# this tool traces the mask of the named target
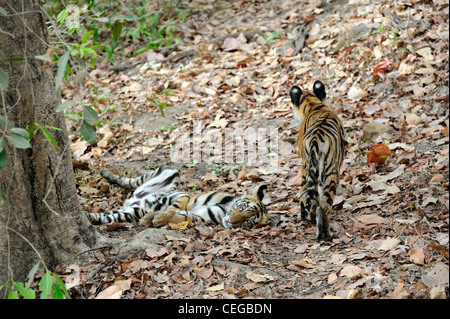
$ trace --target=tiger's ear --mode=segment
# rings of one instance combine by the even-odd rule
[[[313,87],[313,91],[316,97],[319,98],[320,101],[323,101],[326,97],[325,87],[323,83],[321,81],[317,80],[314,84]]]
[[[260,201],[262,201],[263,198],[267,191],[267,186],[265,185],[260,185],[254,189],[253,195]]]
[[[301,96],[303,92],[302,91],[298,86],[293,86],[290,91],[290,94],[291,100],[294,105],[298,107],[299,105],[300,100],[300,96]]]

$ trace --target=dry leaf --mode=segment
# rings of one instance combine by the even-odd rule
[[[206,288],[206,291],[212,292],[216,292],[224,289],[224,285],[223,284],[219,284],[217,285],[216,285]]]
[[[440,284],[435,287],[433,287],[430,291],[430,299],[445,299],[447,298],[446,294],[446,290],[444,285]]]
[[[448,261],[449,259],[449,249],[448,249],[433,242],[429,242],[427,243],[429,247],[443,255]]]
[[[207,266],[203,267],[196,267],[194,268],[194,272],[199,275],[202,279],[206,279],[210,277],[212,275],[213,271],[213,267],[211,266],[207,267]]]
[[[341,270],[339,274],[340,276],[344,276],[350,279],[357,277],[361,274],[362,270],[360,267],[353,265],[347,265]]]
[[[371,214],[369,215],[362,215],[358,217],[357,216],[357,220],[366,225],[379,224],[387,224],[387,220],[384,218],[376,214]]]
[[[217,114],[213,122],[212,122],[207,126],[209,127],[224,128],[228,125],[229,121],[224,118],[220,119],[221,115],[219,114]]]
[[[401,280],[394,290],[393,295],[392,293],[391,299],[405,299],[409,297],[409,293],[404,289],[404,286],[402,281]]]
[[[246,273],[246,278],[250,279],[251,281],[259,283],[260,282],[273,281],[274,279],[275,278],[267,274],[259,274],[255,272],[251,271],[250,271]]]
[[[96,299],[120,299],[122,295],[123,291],[118,286],[114,285],[112,285],[99,293],[95,298]]]
[[[194,223],[191,221],[185,221],[177,224],[173,223],[169,223],[169,227],[173,230],[185,230],[189,227],[194,226]]]
[[[446,182],[445,177],[441,174],[437,174],[435,175],[431,178],[430,183],[444,183]]]
[[[429,270],[426,274],[422,275],[422,280],[424,284],[425,284],[429,287],[435,287],[440,284],[448,286],[449,282],[449,266],[442,262],[439,262],[435,264],[433,268]]]
[[[391,250],[395,248],[400,244],[401,240],[398,238],[388,238],[384,240],[378,248],[379,250],[383,250],[386,251]]]
[[[391,154],[390,148],[387,146],[383,144],[378,144],[367,153],[367,165],[370,166],[370,164],[374,163],[376,165],[382,165]]]
[[[424,262],[425,254],[424,256],[423,248],[421,247],[415,247],[410,249],[410,260],[414,262],[415,264],[422,265]]]
[[[374,76],[378,74],[379,73],[385,73],[388,68],[391,64],[392,63],[388,60],[381,62],[374,66],[373,68],[372,75]]]
[[[311,260],[306,258],[304,258],[300,260],[291,260],[290,263],[296,266],[300,266],[306,268],[313,268],[315,267],[311,264]]]
[[[229,37],[224,40],[223,45],[224,51],[231,51],[240,49],[243,43],[237,38]]]
[[[368,92],[365,91],[358,87],[353,86],[349,89],[348,93],[348,97],[353,100],[356,101],[358,101],[364,98],[364,97],[368,96]]]
[[[328,275],[328,284],[333,284],[338,278],[336,274],[337,273],[332,273]]]
[[[208,181],[217,181],[218,179],[215,175],[209,172],[208,172],[204,175],[203,180],[203,181],[207,182]]]

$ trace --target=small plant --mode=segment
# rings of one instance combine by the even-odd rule
[[[265,41],[271,43],[276,38],[280,35],[280,32],[275,32],[271,34],[267,35],[262,31],[260,31],[261,36],[262,36]]]
[[[160,99],[147,98],[148,102],[149,101],[160,110],[160,112],[163,117],[165,116],[164,112],[164,108],[168,107],[166,102],[169,96],[176,96],[178,95],[174,94],[169,93],[173,91],[172,89],[166,89],[162,91],[164,92],[157,94],[160,96],[161,96],[163,101],[159,100]]]
[[[40,263],[45,267],[45,273],[39,283],[40,299],[65,299],[63,298],[71,299],[70,295],[65,286],[64,282],[55,274],[48,270],[45,264],[41,260],[33,266],[28,275],[25,283],[20,282],[16,282],[12,280],[7,280],[0,288],[0,292],[6,285],[11,284],[11,290],[8,295],[8,299],[20,299],[21,297],[24,299],[36,299],[36,294],[34,290],[30,288]]]
[[[245,168],[245,164],[208,164],[207,167],[208,171],[209,171],[215,175],[219,175],[228,174],[231,172],[235,174],[236,174],[240,171]]]
[[[49,131],[49,129],[55,130],[62,131],[62,129],[56,127],[50,126],[43,126],[37,123],[32,123],[34,124],[28,125],[26,126],[26,130],[29,134],[28,142],[32,140],[30,139],[40,130],[46,138],[51,145],[58,151],[60,151],[60,149],[55,138],[53,136]]]

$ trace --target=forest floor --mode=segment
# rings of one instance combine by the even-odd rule
[[[281,213],[280,225],[246,230],[201,224],[184,230],[163,229],[145,251],[124,260],[113,246],[95,251],[97,261],[87,265],[60,266],[57,270],[74,297],[89,298],[445,298],[449,296],[448,242],[449,238],[449,166],[448,107],[449,29],[448,0],[402,2],[357,0],[319,1],[241,1],[197,1],[186,21],[178,26],[181,43],[169,50],[157,51],[130,58],[133,45],[125,46],[115,65],[103,62],[84,78],[85,95],[81,96],[69,82],[63,90],[64,98],[87,102],[101,109],[110,108],[101,117],[109,123],[97,130],[98,142],[73,141],[72,151],[82,169],[75,169],[80,202],[85,210],[100,212],[120,208],[130,192],[105,182],[98,173],[99,167],[107,167],[117,174],[135,176],[164,164],[178,168],[183,182],[181,189],[195,191],[226,190],[238,195],[248,192],[257,184],[268,184],[269,191],[264,200],[269,210]],[[299,219],[298,175],[301,161],[295,148],[298,127],[291,113],[289,90],[293,84],[310,91],[315,80],[325,83],[329,105],[343,121],[347,143],[339,190],[331,217],[333,242],[316,242],[314,225]],[[98,227],[105,237],[131,237],[142,231],[143,227],[125,224]],[[382,166],[367,165],[367,151],[382,142],[393,152]],[[258,139],[258,158],[251,158],[249,146],[230,148],[228,138]],[[163,117],[150,98],[166,104]],[[178,156],[184,144],[189,152]]]

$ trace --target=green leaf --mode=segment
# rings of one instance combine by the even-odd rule
[[[71,299],[70,295],[65,286],[65,284],[56,274],[52,274],[54,279],[56,280],[56,284],[66,296],[69,299]]]
[[[95,131],[91,124],[90,124],[86,121],[82,121],[81,123],[80,130],[81,134],[84,139],[90,143],[92,143],[96,141],[96,138]]]
[[[99,18],[93,18],[93,20],[95,20],[99,22],[104,23],[108,22],[110,20],[106,17],[101,17]]]
[[[44,128],[49,129],[57,130],[60,131],[64,131],[60,128],[51,126],[46,125],[48,126],[44,126]]]
[[[60,23],[63,23],[68,15],[67,10],[68,9],[65,9],[61,11],[58,15],[58,17],[57,17]]]
[[[66,64],[67,66],[70,54],[70,53],[68,50],[57,62],[58,69],[57,70],[57,74],[55,80],[55,84],[56,88],[59,88],[60,85],[66,69]]]
[[[51,57],[47,54],[43,55],[36,55],[35,58],[38,59],[48,62],[51,62]]]
[[[10,291],[8,295],[8,299],[19,299],[19,296],[18,291]]]
[[[30,138],[29,133],[27,130],[20,128],[15,127],[10,129],[12,132],[25,138],[28,139]]]
[[[83,34],[82,39],[81,37],[81,41],[83,44],[90,35],[91,33],[92,35],[93,31],[94,30],[89,31]]]
[[[84,121],[85,121],[92,125],[93,124],[99,122],[99,118],[97,113],[94,109],[89,106],[84,105],[83,108],[83,117]]]
[[[60,151],[60,149],[56,140],[53,136],[46,128],[47,127],[41,127],[41,130],[44,135],[50,144],[58,151]]]
[[[74,101],[64,101],[64,102],[60,104],[56,110],[56,112],[60,112],[65,110],[67,108],[73,105],[74,103]]]
[[[53,290],[52,299],[63,299],[64,296],[60,288],[57,284],[53,284],[52,288]]]
[[[14,127],[12,123],[9,121],[7,121],[5,117],[1,115],[0,116],[0,128],[3,128],[10,129]]]
[[[117,44],[120,37],[120,35],[122,31],[122,24],[121,22],[117,22],[113,27],[112,29],[113,33],[113,46],[114,48]]]
[[[6,137],[8,142],[17,148],[23,149],[30,148],[31,148],[31,145],[27,139],[19,135],[12,135],[8,136],[8,134]]]
[[[9,81],[8,76],[4,69],[0,67],[0,89],[3,89],[1,90],[6,91],[8,87]]]
[[[41,278],[40,282],[39,287],[42,292],[41,294],[41,298],[46,298],[51,294],[53,283],[52,275],[50,271],[47,270],[43,277]]]
[[[14,286],[19,293],[25,298],[23,299],[35,299],[35,293],[32,289],[28,288],[25,288],[23,283],[17,282],[16,283],[15,281]]]
[[[33,281],[35,275],[39,267],[40,261],[38,261],[32,268],[30,271],[27,276],[27,280],[25,284],[25,288],[29,288],[31,285]]]
[[[6,163],[6,151],[4,148],[1,152],[0,150],[0,171],[2,170]]]
[[[7,15],[7,11],[2,7],[0,5],[0,13],[5,16]]]

